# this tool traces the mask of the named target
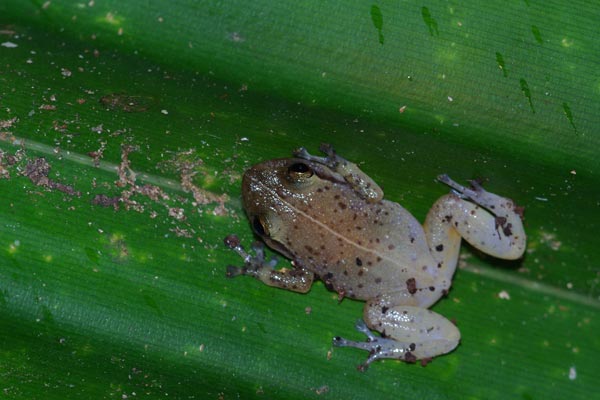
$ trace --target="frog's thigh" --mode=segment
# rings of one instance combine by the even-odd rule
[[[460,340],[460,333],[456,326],[444,317],[434,312],[424,308],[398,305],[388,306],[387,302],[377,299],[369,301],[365,306],[364,318],[367,325],[372,329],[378,331],[387,338],[395,340],[387,344],[390,348],[382,349],[381,358],[389,357],[396,359],[398,352],[408,352],[417,359],[429,358],[450,352],[457,346]]]
[[[519,214],[515,211],[513,201],[487,192],[482,192],[480,205],[460,198],[452,193],[442,197],[436,202],[428,214],[424,226],[432,255],[448,264],[456,260],[461,237],[468,241],[471,245],[488,254],[502,259],[515,259],[520,257],[525,249],[526,237]],[[494,214],[487,210],[493,210]]]

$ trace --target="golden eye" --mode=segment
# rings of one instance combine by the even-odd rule
[[[295,162],[297,163],[291,164],[288,168],[288,176],[292,179],[297,181],[301,181],[312,177],[314,173],[312,169],[305,163],[299,162]]]
[[[252,223],[253,228],[256,233],[260,236],[269,236],[269,230],[268,225],[264,217],[265,216],[260,216],[256,215],[258,216],[254,216]]]

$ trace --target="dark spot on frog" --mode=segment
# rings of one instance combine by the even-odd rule
[[[391,245],[388,245],[388,249],[391,250],[395,249],[395,246],[393,244],[389,244]]]
[[[433,286],[431,286],[430,285],[429,290],[433,292],[434,290],[435,292],[435,287]]]
[[[339,200],[340,199],[340,195],[338,194],[337,193],[334,197],[334,199]]]
[[[421,360],[421,366],[424,367],[426,366],[432,361],[432,357],[427,357],[422,359]]]
[[[452,215],[446,215],[445,217],[445,221],[448,223],[450,223],[453,217]]]
[[[437,264],[437,268],[442,268],[442,263],[441,262]]]
[[[362,260],[358,257],[356,257],[356,264],[357,266],[361,266],[363,265]]]
[[[363,288],[363,284],[360,283],[356,286],[360,289],[362,289]]]
[[[409,363],[415,363],[417,360],[416,356],[414,355],[410,352],[406,352],[406,353],[404,356],[404,361],[408,362]]]
[[[347,205],[345,203],[341,202],[338,203],[338,204],[340,208],[341,209],[343,210],[347,208]]]
[[[379,255],[376,259],[377,262],[381,262],[382,260],[382,259]]]
[[[311,246],[307,245],[306,244],[305,249],[311,254],[313,254],[313,248]]]
[[[358,276],[363,276],[364,272],[364,269],[362,268],[358,271],[357,275],[358,273]]]
[[[385,314],[389,309],[389,307],[383,306],[381,309],[382,314]]]
[[[317,188],[317,192],[320,193],[324,192],[323,191],[323,189],[321,188]]]
[[[440,252],[443,251],[444,247],[443,244],[440,244],[435,247],[436,251]]]
[[[507,218],[503,217],[496,217],[495,220],[495,226],[496,230],[500,227],[502,228],[504,235],[508,237],[512,235],[512,224],[508,223],[507,222]]]
[[[378,278],[374,278],[376,279],[374,280],[376,284],[380,284],[382,281],[383,280],[379,277],[376,277]]]
[[[413,350],[414,352],[416,348],[416,344],[415,343],[411,343],[409,346],[409,350],[412,352]]]
[[[416,238],[412,237],[410,239],[410,243],[414,243],[415,239]]]
[[[408,278],[406,282],[407,289],[410,294],[413,294],[417,292],[416,282],[415,278]]]
[[[334,291],[332,280],[334,276],[330,271],[329,273],[325,274],[321,279],[329,291],[330,290]]]
[[[525,207],[523,206],[516,206],[515,204],[514,209],[514,211],[520,218],[522,221],[524,218],[524,213]]]

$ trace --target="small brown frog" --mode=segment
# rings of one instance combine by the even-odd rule
[[[337,155],[329,144],[320,147],[327,157],[314,157],[302,147],[294,152],[295,158],[269,160],[251,167],[244,175],[242,185],[243,204],[255,233],[270,247],[292,260],[293,268],[275,269],[276,260],[265,261],[262,244],[254,245],[255,255],[250,255],[243,248],[234,234],[225,239],[225,243],[244,258],[244,268],[228,266],[227,276],[247,275],[255,277],[268,285],[299,292],[308,292],[315,276],[342,297],[366,301],[363,318],[357,324],[357,329],[367,335],[367,342],[356,342],[337,337],[333,339],[333,345],[355,347],[369,351],[368,360],[359,367],[364,370],[374,359],[393,358],[411,362],[421,359],[428,359],[451,351],[459,344],[460,334],[455,325],[442,316],[427,309],[448,292],[457,263],[461,238],[485,253],[504,259],[516,259],[522,256],[526,246],[526,237],[521,220],[521,213],[512,200],[487,192],[477,183],[471,181],[472,189],[461,186],[443,174],[437,178],[454,190],[436,201],[422,225],[407,211],[398,204],[384,199],[380,187],[353,163]],[[373,334],[370,329],[380,332],[380,337]]]

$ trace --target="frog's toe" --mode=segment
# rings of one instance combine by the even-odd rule
[[[470,180],[468,181],[472,189],[476,191],[477,192],[485,192],[485,191],[482,185],[482,182],[474,179],[475,180]]]
[[[437,180],[447,185],[451,188],[453,193],[459,197],[466,200],[470,200],[476,203],[485,207],[490,203],[489,197],[492,196],[499,197],[485,191],[479,182],[472,180],[469,181],[471,188],[468,188],[460,184],[453,180],[446,174],[442,174],[437,177]]]
[[[244,274],[244,268],[238,267],[232,265],[228,265],[226,268],[226,275],[228,278],[232,278]]]
[[[224,240],[225,245],[236,252],[244,261],[244,267],[237,267],[232,265],[228,265],[226,271],[226,276],[230,278],[241,275],[247,275],[256,276],[259,270],[266,269],[274,269],[278,262],[277,258],[273,257],[268,261],[265,260],[264,244],[261,242],[254,242],[251,247],[254,255],[247,252],[241,244],[239,239],[236,235],[232,234],[227,236]]]
[[[265,248],[264,244],[263,242],[255,241],[251,246],[251,248],[255,254],[252,258],[261,262],[263,262],[265,258],[264,248]]]
[[[330,157],[321,157],[312,155],[303,147],[301,147],[295,150],[294,149],[293,155],[296,157],[309,161],[315,162],[319,164],[328,165],[329,165],[330,161]]]
[[[299,147],[292,152],[293,156],[304,159],[310,159],[310,157],[312,157],[305,147]]]
[[[321,143],[319,150],[325,154],[329,157],[335,157],[336,155],[335,151],[332,145],[328,143]]]

